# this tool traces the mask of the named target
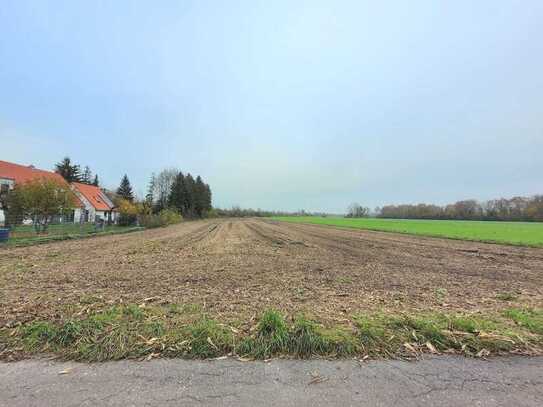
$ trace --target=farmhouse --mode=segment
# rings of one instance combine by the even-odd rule
[[[65,180],[59,174],[49,171],[41,170],[36,168],[32,165],[26,166],[12,163],[0,160],[0,195],[5,195],[16,186],[14,184],[20,184],[37,179],[49,179],[60,183],[67,184]],[[5,223],[5,217],[0,199],[0,224]]]
[[[3,191],[7,191],[13,188],[16,183],[22,183],[36,179],[45,178],[54,180],[60,183],[66,183],[66,181],[58,174],[54,172],[37,169],[32,165],[26,166],[12,163],[0,160],[0,187]]]
[[[116,223],[120,213],[115,209],[115,205],[99,187],[81,183],[73,182],[71,186],[76,195],[82,203],[82,208],[75,209],[74,216],[74,222],[94,222],[100,220],[109,223]]]
[[[83,222],[95,222],[100,220],[109,223],[115,223],[118,219],[119,213],[115,209],[115,205],[99,187],[80,183],[71,183],[70,186],[78,199],[71,215],[59,220],[64,222],[68,221],[76,223]],[[17,185],[36,179],[50,179],[62,184],[69,185],[62,176],[54,172],[37,169],[33,166],[26,166],[12,163],[0,160],[0,196],[5,195]],[[0,198],[0,225],[5,224],[5,216]]]

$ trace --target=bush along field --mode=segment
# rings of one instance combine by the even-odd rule
[[[282,216],[271,218],[281,221],[333,226],[368,230],[400,233],[433,237],[438,237],[462,240],[486,242],[537,247],[543,247],[543,222],[512,222],[490,221],[429,220],[384,219],[374,218],[352,218],[305,216]]]
[[[377,313],[352,315],[349,326],[325,327],[315,320],[302,315],[287,317],[279,311],[272,309],[266,310],[254,324],[224,323],[208,318],[199,306],[191,304],[154,306],[141,304],[114,306],[100,310],[82,309],[68,317],[53,321],[35,320],[12,328],[0,330],[0,358],[8,360],[43,353],[53,354],[63,359],[91,362],[128,358],[147,359],[159,357],[206,358],[234,356],[244,359],[265,359],[277,357],[307,358],[311,357],[410,358],[426,353],[450,353],[481,357],[506,353],[529,354],[541,354],[543,343],[543,310],[512,308],[493,316],[432,313],[390,315]]]

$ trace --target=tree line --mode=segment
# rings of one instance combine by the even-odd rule
[[[81,170],[81,166],[77,164],[73,163],[69,157],[65,157],[64,159],[55,165],[55,172],[62,176],[68,183],[75,182],[83,183],[91,185],[99,186],[99,179],[97,174],[93,174],[89,166],[85,166],[83,170]]]
[[[212,194],[210,186],[204,182],[203,178],[199,175],[194,178],[190,173],[185,173],[176,169],[165,169],[157,175],[153,174],[149,183],[148,190],[145,199],[146,205],[156,214],[165,209],[172,209],[186,218],[200,218],[207,217],[212,209]]]
[[[241,218],[248,217],[263,217],[286,216],[318,216],[325,217],[329,215],[321,212],[309,212],[303,209],[294,212],[282,211],[274,211],[259,209],[246,208],[242,208],[239,206],[234,206],[228,209],[217,208],[213,210],[213,215],[219,217],[237,217]]]
[[[212,212],[212,194],[210,186],[199,175],[194,178],[191,174],[174,169],[167,169],[160,172],[157,176],[153,175],[149,184],[148,192],[144,199],[137,199],[127,174],[123,176],[118,188],[114,191],[100,188],[113,202],[116,209],[120,214],[119,223],[123,225],[145,222],[153,226],[162,226],[179,222],[183,218],[199,218],[215,216]],[[0,190],[0,208],[6,212],[6,223],[15,225],[22,222],[25,217],[39,219],[44,231],[54,217],[62,216],[71,211],[75,204],[76,198],[70,187],[52,180],[37,179],[15,186],[12,191]],[[62,176],[68,183],[79,182],[99,187],[98,175],[94,175],[87,165],[82,172],[80,165],[73,163],[70,157],[66,157],[55,165],[55,172]]]
[[[390,205],[384,206],[376,209],[376,216],[383,218],[424,219],[476,220],[509,221],[543,221],[543,195],[538,195],[531,197],[515,197],[508,199],[504,198],[491,200],[480,202],[476,200],[463,200],[450,204],[441,206],[432,204],[412,204]]]
[[[124,175],[116,192],[105,191],[118,207],[129,208],[126,202],[136,206],[140,204],[142,208],[139,212],[158,214],[164,210],[172,210],[186,218],[202,218],[208,216],[212,208],[212,194],[210,186],[206,183],[200,175],[194,177],[189,173],[185,173],[174,168],[162,170],[158,175],[153,174],[149,183],[147,193],[143,201],[138,202],[135,196],[127,174]],[[69,157],[65,157],[62,161],[55,165],[55,171],[61,175],[67,182],[79,182],[99,186],[98,175],[94,175],[87,165],[82,172],[80,165],[73,163]],[[125,211],[131,213],[126,215],[125,221],[128,222],[134,219],[136,210],[132,209]]]

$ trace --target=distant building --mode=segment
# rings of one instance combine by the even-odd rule
[[[113,203],[99,187],[80,183],[71,183],[70,186],[78,199],[75,207],[70,215],[62,217],[61,221],[72,221],[76,223],[83,222],[95,222],[100,220],[110,223],[116,223],[118,219],[119,215]],[[37,179],[49,179],[68,186],[68,184],[61,175],[51,171],[47,171],[38,169],[33,166],[26,166],[7,162],[0,160],[0,194],[6,194],[15,187],[16,184],[20,184]],[[5,222],[5,215],[3,210],[0,206],[0,225]]]
[[[54,172],[37,169],[33,165],[27,166],[6,162],[0,160],[0,188],[6,191],[13,188],[16,183],[22,183],[36,179],[41,179],[45,178],[54,180],[60,183],[67,183],[62,176]]]
[[[99,187],[81,183],[73,182],[71,186],[76,195],[83,204],[82,208],[76,209],[74,215],[74,222],[94,222],[101,220],[110,223],[116,223],[120,213],[115,209],[115,205]]]
[[[37,179],[49,179],[68,186],[68,184],[61,175],[51,171],[40,170],[31,165],[27,166],[21,165],[0,160],[0,194],[6,194],[15,187],[16,184],[20,184]],[[3,210],[0,206],[0,224],[5,223],[5,215]]]

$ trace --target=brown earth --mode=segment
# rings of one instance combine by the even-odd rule
[[[457,312],[498,311],[511,306],[543,306],[543,249],[526,248],[356,230],[347,230],[323,226],[282,223],[259,219],[219,219],[184,223],[166,228],[128,234],[54,243],[30,247],[0,249],[0,327],[11,327],[18,323],[41,318],[54,319],[70,313],[82,312],[90,304],[102,306],[120,303],[193,304],[218,320],[250,324],[265,308],[277,308],[291,316],[301,311],[327,324],[349,323],[353,314],[369,311],[397,312],[406,311],[432,311]],[[515,299],[506,302],[500,294],[511,294]]]

